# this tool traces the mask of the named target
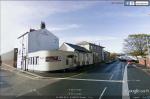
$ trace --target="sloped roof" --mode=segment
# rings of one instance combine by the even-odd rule
[[[89,44],[98,46],[102,48],[106,48],[105,47],[98,45],[96,45],[96,44],[85,41],[83,41],[76,44],[79,45],[84,45]]]
[[[34,30],[30,32],[27,32],[23,34],[16,39],[18,39],[30,33],[38,33],[36,32],[44,33],[44,31],[51,33],[51,34],[57,38],[58,38],[58,37],[48,30],[46,29],[40,29],[38,30]]]
[[[74,49],[81,52],[90,52],[88,50],[83,47],[76,45],[68,43],[64,43],[66,44],[73,48]]]

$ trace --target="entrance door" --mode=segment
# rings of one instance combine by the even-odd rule
[[[68,58],[68,63],[70,67],[73,67],[73,58]]]

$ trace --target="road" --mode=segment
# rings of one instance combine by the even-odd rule
[[[49,78],[33,79],[26,77],[21,76],[14,73],[10,75],[7,74],[11,73],[7,71],[2,71],[0,76],[3,83],[0,85],[2,85],[1,92],[2,96],[3,94],[10,95],[5,92],[9,91],[14,98],[21,98],[29,96],[33,96],[37,98],[36,95],[40,98],[44,96],[45,98],[52,99],[104,99],[139,99],[150,99],[150,87],[150,75],[141,70],[133,65],[128,65],[128,64],[124,62],[117,61],[110,64],[101,65],[97,66],[92,69],[88,70],[88,71],[72,75],[70,77],[56,78]],[[9,89],[12,88],[12,90]],[[6,74],[7,76],[5,77]],[[16,90],[14,89],[17,88]]]

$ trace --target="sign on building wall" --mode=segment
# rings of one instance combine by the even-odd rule
[[[62,57],[60,56],[50,56],[46,57],[46,62],[50,62],[61,61],[62,59]]]

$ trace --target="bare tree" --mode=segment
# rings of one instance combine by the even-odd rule
[[[147,41],[146,39],[148,39],[149,42],[150,40],[150,34],[131,34],[133,35],[129,35],[128,38],[127,37],[124,41],[124,49],[125,53],[129,54],[133,56],[137,56],[135,57],[139,56],[144,57],[148,54],[147,51],[148,50]]]

